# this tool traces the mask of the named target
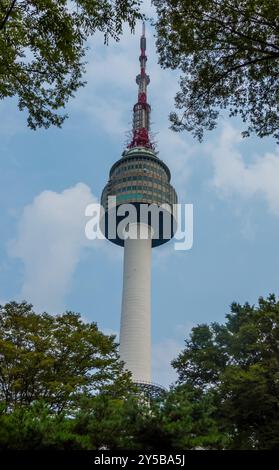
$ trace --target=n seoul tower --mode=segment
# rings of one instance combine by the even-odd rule
[[[109,180],[102,193],[101,203],[105,211],[105,216],[101,222],[103,232],[110,241],[124,248],[124,264],[121,321],[120,334],[120,356],[127,368],[132,374],[132,380],[142,388],[157,389],[152,383],[151,370],[151,252],[152,248],[165,243],[172,238],[175,230],[175,221],[173,205],[177,203],[177,195],[170,183],[171,175],[168,166],[160,159],[150,138],[150,116],[151,108],[147,101],[147,87],[151,81],[146,72],[146,48],[145,25],[143,24],[140,42],[140,72],[135,79],[138,86],[138,99],[133,108],[133,125],[131,142],[122,154],[121,158],[113,164],[109,174]],[[121,237],[117,232],[117,227],[123,218],[123,213],[113,219],[109,202],[109,196],[115,196],[116,205],[114,209],[118,209],[125,204],[131,204],[136,210],[136,220],[129,224],[130,238]],[[142,220],[141,211],[141,205],[160,208],[164,203],[169,209],[159,216],[159,225],[156,231],[150,216],[147,222]],[[166,237],[164,227],[166,223],[171,223],[171,230]],[[108,228],[110,222],[114,224],[114,236],[110,234]]]

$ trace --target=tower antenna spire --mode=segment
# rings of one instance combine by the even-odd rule
[[[142,37],[145,37],[145,23],[143,20],[142,25]]]
[[[140,55],[139,59],[140,65],[140,74],[137,75],[136,82],[138,85],[138,100],[133,109],[133,123],[132,138],[131,143],[127,146],[130,148],[137,147],[152,148],[149,135],[150,125],[150,116],[151,108],[147,101],[147,87],[150,82],[150,78],[146,73],[146,61],[147,63],[146,48],[145,23],[143,20],[142,27],[142,34],[140,40]]]

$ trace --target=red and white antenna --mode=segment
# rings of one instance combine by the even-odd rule
[[[145,37],[145,23],[143,20],[142,25],[142,37]]]
[[[130,148],[139,147],[152,148],[152,144],[149,137],[150,123],[150,116],[151,108],[147,101],[147,87],[150,82],[150,78],[146,73],[146,67],[147,57],[145,53],[146,49],[145,24],[143,21],[142,26],[142,34],[140,40],[140,47],[141,53],[139,58],[140,64],[140,74],[137,75],[136,82],[138,85],[138,100],[133,109],[133,123],[132,140],[128,147]]]

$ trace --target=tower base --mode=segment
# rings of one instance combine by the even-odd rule
[[[154,400],[162,398],[166,395],[167,391],[167,389],[161,385],[150,382],[144,382],[140,381],[142,382],[134,382],[139,391],[140,394],[144,395],[144,397],[150,400]]]

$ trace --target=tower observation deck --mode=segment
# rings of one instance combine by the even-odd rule
[[[101,203],[105,211],[100,223],[102,231],[110,241],[124,248],[124,264],[122,306],[120,336],[120,356],[130,371],[135,382],[143,384],[145,388],[151,381],[151,248],[158,246],[170,240],[173,236],[176,228],[175,209],[177,198],[175,190],[170,183],[171,179],[171,174],[167,165],[160,159],[150,138],[150,118],[151,108],[147,101],[147,87],[150,82],[149,77],[146,73],[146,44],[145,29],[144,24],[140,41],[140,72],[137,76],[138,94],[137,102],[133,108],[133,125],[131,141],[122,154],[121,158],[113,164],[109,174],[109,179],[102,193]],[[115,210],[126,204],[131,204],[135,209],[136,217],[133,223],[129,225],[129,238],[121,237],[117,229],[120,223],[125,219],[126,213],[120,211],[115,214]],[[156,229],[150,213],[143,222],[141,210],[143,204],[149,208],[160,207]],[[115,197],[114,207],[110,206],[109,197]],[[110,224],[114,224],[115,228],[113,235],[109,231]],[[171,229],[165,231],[167,223]]]

